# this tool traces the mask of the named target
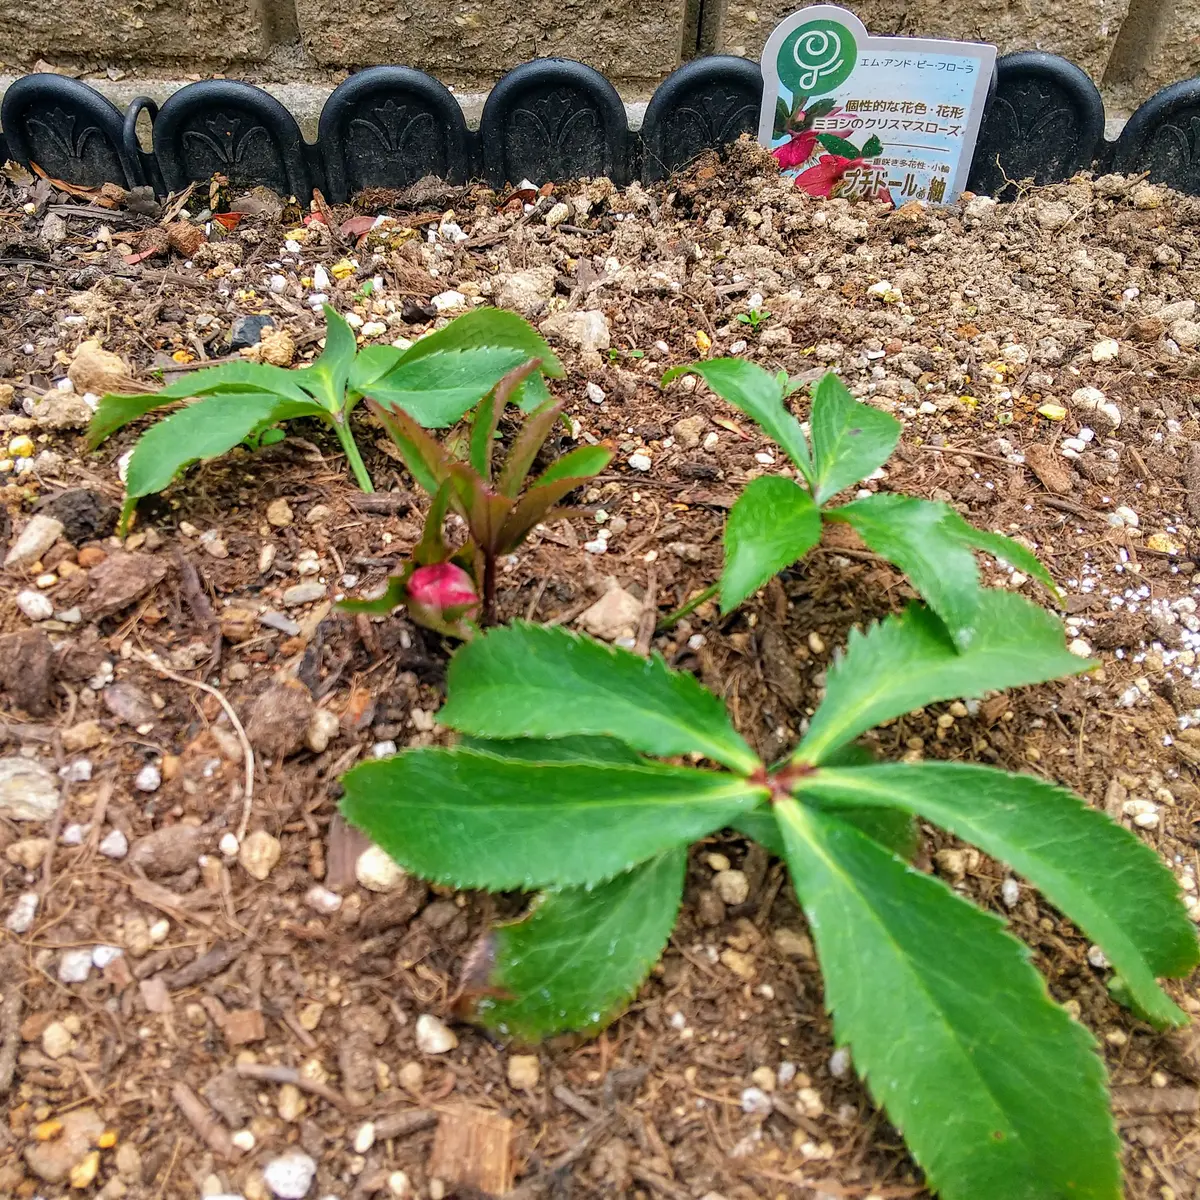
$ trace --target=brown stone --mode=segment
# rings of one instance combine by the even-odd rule
[[[224,1032],[227,1040],[232,1047],[262,1040],[266,1037],[265,1020],[260,1009],[242,1009],[229,1012],[224,1023]]]
[[[26,1163],[33,1173],[48,1183],[60,1183],[67,1179],[72,1169],[86,1157],[105,1129],[104,1121],[93,1107],[85,1107],[66,1112],[61,1117],[62,1129],[56,1138],[33,1142],[25,1148]]]
[[[149,554],[117,552],[89,571],[90,592],[87,603],[87,615],[94,620],[122,611],[155,587],[167,574],[167,565]]]
[[[301,748],[314,707],[312,696],[304,685],[293,679],[272,685],[255,700],[246,724],[246,733],[254,749],[273,759],[281,759]]]
[[[1067,461],[1046,446],[1035,443],[1026,447],[1024,451],[1026,464],[1038,479],[1050,492],[1061,495],[1069,494],[1072,490],[1072,471]]]
[[[0,638],[0,685],[8,694],[13,704],[31,716],[40,717],[49,713],[52,704],[54,683],[54,650],[44,631],[34,629],[15,633]]]

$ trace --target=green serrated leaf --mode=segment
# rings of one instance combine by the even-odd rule
[[[711,389],[750,418],[781,447],[807,480],[811,482],[813,467],[808,443],[798,421],[785,405],[782,386],[777,378],[755,364],[736,358],[720,358],[680,366],[665,372],[661,381],[663,386],[685,373],[693,373],[702,377]]]
[[[640,987],[664,949],[680,908],[687,857],[686,847],[677,847],[593,889],[576,888],[542,894],[526,919],[496,929],[487,940],[486,957],[491,969],[484,979],[468,981],[465,991],[475,1019],[504,1035],[532,1043],[566,1030],[596,1033],[616,1017]]]
[[[846,487],[867,477],[887,461],[899,440],[902,425],[894,418],[854,399],[838,376],[828,373],[818,382],[814,390],[811,419],[814,465],[814,493],[818,503],[823,503]]]
[[[1081,673],[1097,665],[1072,654],[1065,647],[1062,625],[1055,617],[1014,593],[983,590],[976,615],[976,637],[960,652],[934,614],[916,605],[871,627],[866,634],[851,630],[846,654],[828,670],[826,694],[794,756],[796,761],[815,764],[823,761],[830,751],[847,743],[877,724],[933,702],[1025,685]]]
[[[595,885],[671,848],[702,837],[761,800],[766,790],[724,773],[646,762],[639,764],[577,761],[529,762],[458,748],[421,748],[388,759],[360,764],[343,777],[342,813],[408,870],[439,883],[498,890]]]
[[[1116,971],[1124,978],[1138,1007],[1157,1025],[1184,1024],[1187,1018],[1158,987],[1155,976],[1184,977],[1200,962],[1196,931],[1179,900],[1179,886],[1156,854],[1139,839],[1069,792],[1031,776],[1014,775],[983,766],[943,763],[877,765],[864,768],[824,768],[798,781],[799,794],[854,805],[876,805],[902,810],[939,825],[990,854],[1023,875],[1103,949]]]
[[[582,480],[596,475],[608,465],[613,456],[612,451],[601,445],[579,447],[555,459],[530,485],[531,489],[547,487],[563,480]]]
[[[669,670],[658,655],[647,659],[556,628],[518,622],[493,630],[457,650],[447,673],[447,701],[438,716],[442,724],[465,733],[500,738],[596,735],[616,738],[645,753],[665,758],[696,752],[739,772],[752,773],[760,763],[757,756],[733,728],[722,703],[689,675]]]
[[[454,319],[444,328],[418,340],[404,355],[404,362],[412,362],[431,354],[484,347],[509,349],[521,352],[518,362],[534,358],[541,359],[540,371],[526,380],[516,401],[523,412],[532,411],[551,398],[543,377],[562,378],[565,372],[561,362],[545,341],[528,323],[515,313],[489,307],[480,307]]]
[[[370,398],[388,408],[404,410],[425,428],[442,428],[452,425],[477,404],[515,367],[527,361],[521,350],[502,347],[475,347],[412,359],[407,354],[393,370],[373,384],[369,390]]]
[[[114,432],[149,412],[176,402],[175,397],[164,397],[162,391],[140,395],[127,395],[107,394],[102,397],[91,419],[88,429],[88,447],[93,450]]]
[[[585,736],[550,739],[535,738],[495,739],[462,735],[458,743],[465,749],[528,762],[579,762],[641,764],[647,760],[626,744],[614,738]]]
[[[183,374],[171,384],[160,390],[157,395],[165,399],[183,399],[204,396],[225,391],[251,392],[258,391],[272,392],[296,401],[311,399],[303,389],[304,372],[300,370],[289,370],[271,365],[246,361],[232,361],[221,365]]]
[[[805,110],[809,123],[829,115],[837,104],[837,101],[832,98],[824,98],[810,103]]]
[[[1033,553],[1011,538],[979,529],[968,522],[956,511],[948,506],[945,521],[946,526],[965,545],[988,554],[1037,579],[1056,597],[1062,595],[1049,572]]]
[[[920,835],[916,823],[910,815],[897,809],[858,807],[839,805],[837,816],[901,859],[911,861],[920,844]],[[785,850],[781,831],[772,807],[766,804],[733,819],[731,827],[762,846],[777,858],[784,858]]]
[[[853,160],[861,156],[857,147],[847,140],[830,133],[821,133],[817,135],[817,140],[828,153]]]
[[[1024,947],[1005,931],[1001,922],[956,896],[938,880],[912,870],[837,816],[787,801],[777,805],[791,877],[813,932],[838,1042],[851,1048],[855,1065],[925,1171],[930,1188],[948,1200],[1118,1199],[1121,1194],[1119,1146],[1108,1106],[1103,1067],[1088,1033],[1051,1000]]]
[[[901,569],[929,606],[938,614],[960,649],[971,643],[980,593],[979,571],[973,553],[944,522],[950,507],[912,497],[881,492],[826,511],[827,520],[848,522],[869,548]]]
[[[131,500],[163,490],[187,465],[226,453],[257,429],[294,415],[287,402],[265,393],[211,395],[166,417],[144,433],[138,441],[129,460],[126,475],[126,493]]]
[[[350,368],[347,385],[350,390],[361,395],[367,393],[373,384],[384,377],[397,366],[404,353],[400,348],[389,345],[370,345],[362,348],[356,356]]]
[[[821,514],[810,494],[791,480],[775,476],[765,476],[750,481],[730,511],[724,534],[725,558],[720,587],[721,610],[724,614],[735,608],[780,571],[804,556],[821,538]]]
[[[864,144],[859,154],[862,158],[873,158],[882,154],[884,147],[882,142],[877,136],[871,135]]]

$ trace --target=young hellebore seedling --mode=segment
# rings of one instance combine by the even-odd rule
[[[1012,867],[1101,947],[1114,971],[1113,990],[1159,1027],[1186,1020],[1155,978],[1184,976],[1198,964],[1200,949],[1172,876],[1149,847],[1071,793],[1039,778],[961,762],[877,763],[853,742],[872,727],[935,702],[1072,675],[1094,666],[1067,652],[1059,621],[1018,594],[984,589],[972,616],[976,637],[959,647],[935,614],[918,604],[850,637],[847,651],[828,671],[826,693],[797,749],[782,762],[767,766],[735,731],[721,703],[691,676],[558,629],[520,623],[487,632],[456,651],[439,722],[463,736],[454,748],[421,748],[355,767],[344,778],[343,813],[409,871],[453,887],[541,891],[525,918],[495,929],[472,957],[459,1004],[463,1015],[523,1042],[568,1030],[597,1031],[616,1017],[662,953],[680,906],[689,843],[731,825],[784,859],[814,938],[837,1039],[939,1193],[953,1200],[1011,1200],[1015,1197],[1114,1200],[1122,1193],[1118,1145],[1095,1041],[1049,995],[1026,950],[997,918],[911,865],[916,818],[936,824]]]
[[[135,395],[104,395],[91,422],[88,438],[93,449],[119,429],[151,411],[181,401],[192,401],[152,426],[138,439],[125,470],[126,498],[120,523],[125,529],[139,498],[164,490],[189,464],[224,454],[245,440],[252,446],[270,443],[263,435],[281,423],[299,417],[316,418],[334,429],[360,488],[374,490],[348,423],[352,411],[368,392],[382,406],[399,406],[427,428],[451,425],[477,404],[514,366],[537,356],[541,372],[525,381],[519,400],[523,407],[536,408],[549,398],[542,375],[562,376],[562,365],[534,330],[517,315],[492,308],[475,309],[405,349],[377,344],[358,350],[353,330],[328,304],[325,350],[309,367],[291,370],[253,362],[232,362],[187,375],[157,392]]]
[[[565,402],[546,401],[527,415],[499,470],[492,469],[498,423],[507,403],[536,377],[542,360],[532,357],[505,375],[480,404],[470,422],[467,461],[456,460],[449,446],[438,442],[400,405],[383,406],[373,395],[367,402],[392,439],[415,482],[432,498],[422,537],[401,574],[392,577],[385,593],[376,600],[343,602],[345,610],[384,614],[402,605],[420,625],[463,639],[472,635],[482,599],[482,623],[494,623],[498,559],[515,551],[537,524],[566,513],[557,507],[562,499],[606,467],[613,453],[603,446],[583,446],[566,453],[531,480],[530,474],[535,458],[563,414]],[[446,543],[443,526],[449,510],[457,512],[466,524],[469,540],[455,550]]]
[[[895,418],[853,398],[837,375],[827,374],[814,387],[810,424],[812,442],[785,402],[801,386],[741,359],[713,359],[672,369],[663,376],[664,385],[686,373],[698,374],[716,393],[749,417],[782,448],[799,473],[799,480],[767,475],[750,481],[730,511],[724,535],[725,563],[720,582],[691,600],[667,620],[677,619],[719,591],[721,612],[730,612],[778,573],[807,554],[820,540],[823,521],[849,524],[869,549],[897,566],[943,622],[958,647],[967,647],[976,635],[976,612],[982,592],[974,551],[984,551],[1027,573],[1057,595],[1050,573],[1028,549],[1009,538],[974,528],[947,504],[882,491],[835,507],[829,502],[844,489],[870,475],[887,461],[899,440],[901,425]]]

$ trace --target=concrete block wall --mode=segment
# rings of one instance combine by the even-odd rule
[[[320,81],[336,70],[395,62],[424,69],[449,84],[486,89],[508,69],[536,56],[573,57],[597,68],[629,95],[648,92],[681,62],[699,53],[724,52],[756,58],[775,23],[802,5],[793,0],[353,0],[4,0],[0,0],[0,72],[28,70],[39,60],[78,69],[90,80],[110,66],[144,75],[175,76],[219,70],[257,82]],[[1200,6],[1193,0],[844,0],[873,32],[993,40],[1002,50],[1043,49],[1071,58],[1100,84],[1110,108],[1129,110],[1164,85],[1200,73]]]

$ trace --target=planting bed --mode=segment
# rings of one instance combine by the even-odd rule
[[[317,1162],[311,1197],[470,1195],[504,1153],[450,1145],[465,1123],[511,1138],[516,1195],[919,1197],[922,1178],[833,1043],[811,945],[780,864],[731,833],[693,853],[683,913],[663,959],[629,1011],[599,1037],[508,1048],[453,1020],[456,983],[495,901],[434,891],[358,859],[364,844],[335,817],[339,775],[360,758],[433,741],[449,646],[398,616],[381,621],[337,612],[334,598],[377,587],[418,535],[423,503],[364,410],[354,417],[377,495],[357,492],[333,437],[295,426],[283,443],[204,464],[142,509],[130,539],[112,540],[129,430],[89,455],[83,391],[120,390],[225,354],[238,319],[266,313],[276,327],[254,353],[283,365],[312,358],[324,324],[310,297],[322,291],[368,341],[412,337],[481,296],[529,316],[562,355],[571,439],[607,441],[617,457],[583,499],[595,512],[539,530],[503,569],[501,615],[574,625],[660,653],[727,699],[739,730],[768,759],[794,743],[847,629],[897,609],[910,593],[892,568],[828,528],[821,549],[724,620],[707,604],[664,635],[654,623],[719,575],[724,517],[746,479],[787,465],[751,425],[690,377],[660,390],[661,371],[702,354],[742,354],[795,375],[837,369],[854,391],[905,420],[905,436],[885,475],[864,485],[952,502],[977,525],[1024,539],[1061,584],[1070,632],[1104,661],[1091,676],[911,715],[871,736],[883,755],[986,762],[1064,782],[1158,848],[1197,907],[1200,618],[1200,329],[1195,308],[1200,201],[1117,176],[1025,192],[1010,205],[972,197],[939,212],[811,200],[778,176],[770,158],[744,144],[659,188],[615,191],[603,181],[514,197],[429,184],[406,194],[372,193],[308,226],[268,196],[252,195],[232,232],[218,221],[167,240],[145,199],[111,208],[12,176],[0,194],[0,424],[9,447],[0,528],[15,546],[35,512],[64,522],[63,537],[6,568],[0,598],[4,779],[0,783],[4,939],[0,994],[0,1195],[192,1197],[206,1191],[264,1197],[289,1152]],[[1051,986],[1096,1036],[1112,1077],[1131,1197],[1193,1197],[1200,1181],[1200,1046],[1191,1030],[1160,1036],[1107,998],[1105,964],[1079,933],[1001,867],[928,830],[917,862],[1011,922]],[[987,581],[1044,599],[1035,586],[988,560]],[[256,763],[247,823],[244,744],[224,705],[245,725]],[[396,218],[364,236],[347,218],[380,213]],[[1191,1012],[1200,1001],[1190,980],[1167,989]],[[122,361],[76,348],[90,337]]]

